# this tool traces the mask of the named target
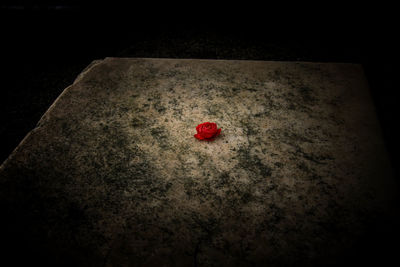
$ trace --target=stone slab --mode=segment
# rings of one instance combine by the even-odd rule
[[[44,259],[55,264],[65,263],[76,266],[250,266],[333,262],[363,236],[367,223],[385,218],[390,211],[395,188],[379,126],[362,67],[356,64],[175,59],[107,58],[95,61],[82,72],[73,84],[64,91],[0,168],[0,193],[5,226],[10,238],[24,237],[23,245],[14,240],[13,249],[33,249],[38,260]],[[205,121],[216,122],[223,132],[213,143],[194,139],[196,125]]]

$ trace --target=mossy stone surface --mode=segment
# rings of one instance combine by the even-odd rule
[[[333,263],[363,235],[368,223],[388,215],[391,210],[394,184],[379,127],[362,68],[356,64],[215,60],[120,58],[108,58],[93,62],[63,93],[0,168],[0,195],[5,218],[3,222],[13,233],[18,231],[41,252],[36,257],[44,257],[54,264],[65,262],[80,266],[274,266],[297,264]],[[194,139],[196,125],[207,121],[216,122],[222,130],[221,135],[211,142]]]

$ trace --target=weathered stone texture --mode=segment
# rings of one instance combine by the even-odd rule
[[[0,169],[0,193],[8,221],[15,227],[25,227],[27,235],[32,234],[41,249],[57,261],[67,260],[77,265],[110,266],[251,266],[324,262],[334,261],[340,253],[350,247],[364,231],[366,223],[385,215],[389,208],[394,186],[379,127],[361,67],[355,64],[247,61],[107,58],[92,63],[56,101]],[[213,143],[194,139],[196,125],[205,121],[215,122],[223,129],[221,134]]]

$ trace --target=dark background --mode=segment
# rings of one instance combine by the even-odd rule
[[[360,63],[364,68],[393,167],[398,178],[398,136],[396,111],[397,69],[398,50],[396,39],[397,32],[394,7],[337,5],[324,2],[322,6],[315,5],[305,6],[301,4],[293,7],[289,2],[279,7],[268,3],[264,6],[207,3],[203,2],[185,2],[178,5],[152,3],[124,5],[114,2],[106,4],[80,4],[75,1],[35,1],[28,3],[21,1],[10,1],[0,5],[0,43],[1,59],[0,122],[0,162],[3,162],[29,131],[33,129],[42,115],[59,95],[92,60],[107,57],[144,57],[234,59]],[[360,240],[360,245],[349,253],[352,262],[357,263],[374,261],[378,263],[395,255],[399,233],[397,228],[398,218],[380,225],[371,225],[371,234]]]

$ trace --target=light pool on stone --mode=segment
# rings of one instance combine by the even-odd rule
[[[36,258],[46,257],[51,263],[70,263],[74,266],[252,266],[300,263],[333,263],[363,235],[368,222],[389,216],[394,194],[394,183],[377,119],[362,67],[356,64],[181,59],[107,58],[95,61],[82,72],[73,84],[64,91],[0,168],[0,195],[6,223],[10,229],[29,239],[37,250]],[[200,141],[193,137],[196,125],[208,121],[217,123],[223,133],[212,142]]]

